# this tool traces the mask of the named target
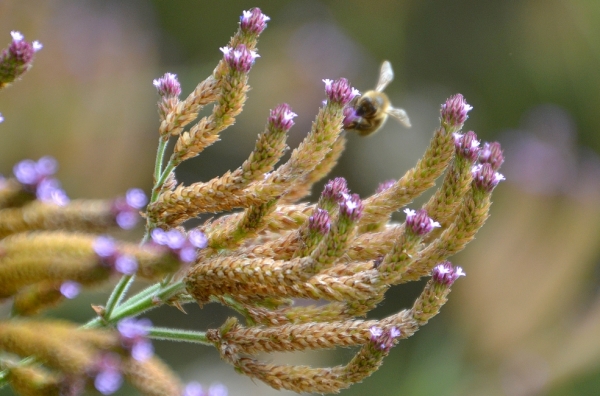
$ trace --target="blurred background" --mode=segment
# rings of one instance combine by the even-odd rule
[[[0,111],[6,120],[0,126],[0,174],[11,174],[12,165],[22,159],[52,155],[60,161],[59,177],[70,198],[113,197],[135,186],[149,191],[157,137],[156,92],[151,80],[169,71],[179,75],[185,96],[210,73],[222,55],[219,51],[236,29],[242,11],[258,5],[271,19],[259,43],[260,57],[253,68],[248,102],[236,125],[222,134],[222,141],[179,168],[178,179],[187,183],[208,179],[239,166],[251,150],[271,108],[286,101],[298,115],[288,143],[293,148],[304,138],[324,96],[322,78],[347,77],[361,92],[374,87],[382,60],[391,60],[397,78],[386,90],[394,105],[406,109],[414,126],[407,130],[391,119],[375,137],[349,136],[347,151],[331,176],[346,176],[351,189],[364,197],[372,193],[380,182],[401,176],[421,155],[438,123],[439,107],[449,95],[460,92],[474,108],[465,126],[487,141],[501,141],[507,159],[501,172],[508,178],[495,191],[490,220],[465,252],[451,259],[469,275],[458,281],[442,313],[410,339],[400,342],[377,373],[341,395],[600,395],[600,162],[597,155],[600,149],[600,2],[586,0],[454,1],[414,0],[345,1],[231,0],[226,2],[174,1],[65,1],[1,0],[0,5],[0,35],[8,45],[11,30],[20,30],[28,40],[39,40],[45,45],[25,79],[0,92]],[[157,352],[188,381],[226,383],[231,395],[286,395],[239,375],[208,347],[156,342]],[[230,312],[212,304],[202,310],[188,305],[188,316],[167,307],[149,315],[156,325],[201,329],[219,326]],[[372,316],[383,317],[411,305],[423,284],[406,284],[391,290],[385,302]],[[352,357],[350,349],[276,357],[276,361],[327,366],[344,363]],[[93,316],[88,304],[104,302],[106,293],[89,293],[49,313],[83,322]]]

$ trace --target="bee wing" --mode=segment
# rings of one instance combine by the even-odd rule
[[[384,61],[381,67],[378,83],[377,84],[375,90],[379,92],[382,92],[393,79],[394,75],[391,65],[390,61]]]
[[[396,119],[406,127],[408,128],[411,127],[411,124],[408,116],[405,110],[397,108],[390,107],[386,112],[388,115],[393,117]]]

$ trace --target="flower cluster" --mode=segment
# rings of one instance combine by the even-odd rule
[[[206,389],[194,382],[184,385],[155,354],[150,339],[196,342],[214,348],[236,371],[280,389],[298,392],[335,393],[371,375],[400,340],[410,337],[438,313],[447,300],[452,284],[465,273],[446,260],[464,248],[488,218],[492,191],[504,177],[497,172],[504,159],[499,143],[479,143],[475,132],[460,133],[472,108],[459,93],[441,105],[440,122],[421,160],[400,178],[382,183],[374,194],[365,198],[351,192],[346,179],[339,177],[327,182],[315,204],[302,201],[335,166],[345,146],[347,120],[359,92],[345,79],[323,79],[325,98],[306,137],[284,162],[278,165],[287,150],[286,138],[297,116],[286,103],[273,107],[250,155],[238,168],[205,182],[178,184],[174,173],[181,162],[194,157],[219,140],[219,135],[235,122],[247,99],[248,75],[258,57],[257,41],[270,19],[257,8],[243,12],[237,32],[221,50],[223,55],[213,72],[184,99],[176,74],[168,73],[153,81],[159,96],[158,146],[153,185],[149,198],[139,189],[130,189],[124,197],[108,200],[69,200],[53,176],[58,164],[49,157],[17,164],[12,178],[0,179],[0,297],[12,301],[15,318],[0,321],[0,350],[25,359],[16,364],[0,356],[0,385],[9,384],[20,394],[83,394],[88,387],[111,395],[126,381],[145,395],[225,396],[228,390],[220,384]],[[219,303],[237,311],[245,323],[231,317],[220,326],[203,332],[157,327],[137,316],[165,304],[183,310],[184,303]],[[105,305],[93,305],[94,318],[82,326],[32,316],[80,292],[113,281],[115,285]],[[259,358],[262,353],[286,352],[356,346],[356,353],[346,365],[322,368],[267,363]],[[379,320],[361,320],[384,299],[389,288],[426,277],[430,278],[412,306]],[[13,42],[0,58],[0,83],[19,77],[30,65],[38,44],[25,42],[20,34],[13,34]],[[121,241],[107,233],[131,229],[141,217],[146,221],[145,233],[141,245]],[[420,208],[407,210],[406,206],[430,188],[444,175],[440,186]],[[151,281],[151,285],[126,299],[133,280]],[[193,228],[186,222],[206,213],[220,214]],[[407,217],[403,223],[390,222],[392,214],[403,209]],[[293,305],[299,298],[316,301],[314,305]],[[164,159],[170,140],[175,140],[171,155]],[[201,109],[214,103],[212,110],[200,118]]]

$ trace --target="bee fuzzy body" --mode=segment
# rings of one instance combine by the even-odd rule
[[[374,90],[367,91],[361,96],[355,99],[354,103],[350,106],[346,112],[346,118],[344,122],[344,128],[347,130],[352,130],[356,132],[361,136],[367,136],[376,132],[384,125],[387,120],[388,116],[394,117],[407,127],[411,126],[408,116],[404,110],[392,107],[389,99],[383,91],[388,84],[393,80],[393,73],[391,65],[388,61],[384,61],[381,68],[379,79],[377,86]]]

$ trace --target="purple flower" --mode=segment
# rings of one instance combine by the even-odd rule
[[[291,111],[290,105],[284,103],[279,105],[274,109],[270,111],[270,115],[268,121],[269,124],[276,128],[284,131],[288,131],[294,124],[293,119],[298,115]]]
[[[151,321],[147,319],[126,318],[118,322],[117,327],[121,337],[121,342],[124,348],[130,351],[133,358],[139,361],[143,361],[153,356],[154,349],[150,341],[147,337],[149,329],[152,325]]]
[[[348,198],[342,201],[339,206],[340,214],[348,218],[352,221],[357,221],[361,217],[364,206],[358,194],[351,194]]]
[[[330,229],[330,217],[328,211],[323,209],[317,208],[313,214],[309,217],[308,222],[308,226],[311,231],[314,231],[324,235],[328,233]]]
[[[479,163],[489,163],[494,171],[496,171],[500,168],[504,161],[504,156],[499,142],[495,142],[489,143],[486,142],[481,150],[479,158]]]
[[[187,384],[186,385],[184,389],[183,396],[206,396],[206,395],[202,386],[200,383],[194,381]]]
[[[376,326],[372,326],[369,330],[371,335],[370,340],[376,347],[378,349],[382,351],[387,352],[394,346],[394,340],[399,337],[401,333],[399,329],[395,327],[391,327],[390,329],[383,329]]]
[[[447,100],[441,107],[441,115],[442,121],[446,124],[456,128],[460,128],[464,123],[468,117],[468,112],[474,108],[469,105],[461,94],[457,94],[447,99]]]
[[[161,78],[153,80],[153,84],[157,89],[158,93],[161,97],[172,98],[177,98],[181,93],[181,87],[176,75],[171,73],[165,73]]]
[[[196,257],[196,250],[200,248],[204,248],[208,245],[208,240],[203,232],[199,230],[192,230],[187,236],[183,233],[176,229],[174,229],[167,231],[157,228],[150,233],[154,244],[166,247],[174,254],[178,256],[179,260],[185,263],[189,263],[194,261]]]
[[[220,48],[224,55],[224,59],[231,69],[243,73],[249,72],[256,58],[260,56],[255,52],[257,51],[248,50],[246,46],[240,43],[234,50],[230,47],[224,47]]]
[[[26,41],[21,33],[16,31],[11,32],[12,41],[8,48],[2,51],[0,55],[0,84],[3,85],[12,82],[18,78],[30,68],[35,52],[39,51],[42,47],[40,43],[36,41],[32,43]]]
[[[135,257],[119,252],[115,242],[111,237],[105,236],[100,236],[93,242],[93,251],[99,256],[101,264],[121,274],[127,275],[131,275],[135,274],[138,268],[138,263]]]
[[[356,114],[356,111],[354,107],[350,106],[346,106],[343,111],[344,116],[343,125],[344,129],[352,129],[357,126],[356,125],[360,119],[361,117]]]
[[[348,193],[349,192],[345,178],[339,177],[334,179],[327,182],[322,193],[321,197],[329,201],[341,202]]]
[[[117,391],[121,386],[123,382],[123,377],[120,370],[120,365],[121,361],[119,356],[115,353],[103,353],[96,365],[95,369],[96,373],[94,383],[95,388],[104,395],[108,395]]]
[[[347,105],[356,96],[360,95],[359,91],[351,87],[347,79],[342,78],[337,80],[333,81],[329,79],[325,79],[321,80],[325,83],[325,89],[328,99],[332,102],[341,104],[343,106]]]
[[[93,250],[98,256],[102,258],[106,258],[111,257],[117,253],[116,243],[111,237],[105,236],[100,236],[93,242]]]
[[[138,213],[127,211],[118,213],[115,217],[115,220],[118,226],[122,229],[127,230],[132,229],[138,224],[140,217]]]
[[[393,178],[382,183],[380,183],[376,191],[376,193],[380,193],[392,187],[396,182]]]
[[[425,235],[432,231],[435,227],[441,227],[440,224],[429,217],[426,210],[422,209],[416,211],[408,209],[403,210],[407,214],[406,225],[414,234],[421,236]]]
[[[207,237],[206,237],[205,233],[200,230],[196,229],[192,229],[188,234],[188,239],[193,246],[199,249],[203,249],[207,247],[208,241]]]
[[[444,285],[448,287],[452,285],[460,276],[466,276],[461,267],[453,267],[449,261],[446,261],[434,267],[432,273],[432,277],[433,281],[439,284]]]
[[[4,118],[0,112],[0,123],[4,122]]]
[[[489,163],[485,163],[483,164],[479,164],[472,167],[473,182],[475,186],[479,189],[489,193],[498,185],[500,181],[505,180],[505,177],[501,174],[495,171]]]
[[[258,35],[266,28],[266,22],[270,20],[269,16],[264,15],[259,8],[254,8],[248,11],[244,11],[240,19],[240,27],[242,31]]]
[[[147,197],[143,190],[138,188],[131,188],[126,193],[126,202],[133,208],[137,209],[141,209],[145,206],[148,201]]]
[[[13,172],[17,180],[29,191],[35,194],[37,199],[43,202],[52,203],[62,206],[68,203],[69,199],[65,192],[61,187],[59,181],[51,176],[57,171],[58,165],[56,160],[52,157],[47,156],[39,159],[37,162],[29,159],[21,161],[13,167]]]
[[[37,171],[35,161],[27,159],[19,162],[13,167],[13,173],[15,177],[21,184],[25,185],[30,186],[34,185],[39,182],[40,176]]]
[[[455,146],[457,154],[467,159],[471,162],[475,162],[479,156],[480,150],[480,143],[477,139],[477,135],[472,131],[470,131],[463,135],[456,133],[454,134],[455,140]]]
[[[226,386],[222,384],[218,383],[214,383],[216,384],[211,384],[208,391],[208,396],[228,396],[228,390]]]
[[[54,175],[58,169],[58,163],[56,159],[50,156],[44,156],[38,160],[35,166],[37,172],[40,177],[46,177]]]
[[[115,221],[120,228],[128,230],[133,228],[139,222],[140,218],[139,210],[144,207],[147,202],[147,197],[143,190],[136,188],[132,188],[127,191],[126,196],[117,198],[113,201],[111,209],[115,217]]]
[[[72,299],[76,297],[80,292],[81,288],[81,284],[71,281],[67,281],[62,283],[60,287],[60,291],[63,296],[68,299]]]
[[[115,259],[114,269],[118,272],[125,275],[131,275],[135,274],[138,268],[138,264],[136,259],[132,256],[123,254],[119,256]]]
[[[36,191],[36,198],[43,202],[49,203],[53,203],[57,205],[62,206],[66,205],[70,200],[66,194],[66,192],[60,187],[60,183],[57,179],[51,178],[45,178],[40,181],[37,186]]]

